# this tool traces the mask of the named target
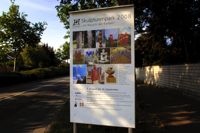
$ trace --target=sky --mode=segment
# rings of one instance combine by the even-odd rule
[[[118,29],[117,28],[115,29],[105,29],[105,35],[108,40],[109,37],[111,33],[113,35],[113,39],[118,39]]]
[[[64,24],[60,22],[59,16],[58,18],[57,15],[57,11],[55,8],[56,5],[59,5],[60,2],[57,0],[15,0],[15,5],[19,5],[19,10],[21,14],[23,12],[28,15],[26,18],[29,21],[33,23],[41,22],[45,21],[48,25],[46,25],[47,29],[43,32],[43,34],[41,37],[41,42],[44,43],[49,43],[47,44],[55,49],[57,49],[66,41],[70,41],[68,40],[63,38],[67,31],[64,27]],[[6,12],[8,12],[11,4],[10,0],[0,0],[0,16],[1,16],[3,11]]]

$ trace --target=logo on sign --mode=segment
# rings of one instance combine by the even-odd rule
[[[75,101],[74,107],[77,107],[77,104],[79,104]]]
[[[81,92],[75,92],[75,94],[81,94]]]
[[[81,98],[75,98],[75,100],[81,100]]]
[[[74,19],[73,27],[74,26],[80,26],[80,19]]]
[[[81,107],[84,107],[84,103],[79,103],[80,108]]]

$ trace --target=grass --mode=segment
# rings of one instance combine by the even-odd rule
[[[155,114],[148,112],[145,110],[139,109],[136,104],[136,128],[134,129],[133,130],[134,133],[169,133],[169,131],[167,131],[163,125],[159,120]],[[70,104],[68,99],[67,101],[57,116],[56,120],[53,122],[48,133],[72,133],[73,131],[73,125],[74,124],[70,123]],[[80,133],[127,133],[129,129],[125,128],[117,127],[103,126],[87,124],[77,124],[77,132]]]

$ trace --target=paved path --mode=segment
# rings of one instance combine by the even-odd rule
[[[43,80],[28,83],[24,84],[7,87],[0,89],[0,133],[44,133],[45,130],[60,106],[65,103],[65,101],[69,95],[69,77],[59,77],[59,78]]]
[[[193,100],[179,94],[172,93],[171,90],[169,91],[152,86],[140,83],[139,84],[138,82],[136,91],[138,100],[142,108],[149,110],[156,114],[161,120],[165,126],[167,130],[168,130],[173,133],[200,133],[200,101]]]

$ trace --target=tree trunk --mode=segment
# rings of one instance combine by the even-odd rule
[[[189,56],[189,54],[186,43],[184,36],[185,35],[182,35],[183,45],[184,45],[185,53],[186,61],[189,62],[190,61]]]
[[[16,67],[17,55],[16,56],[17,53],[15,48],[15,53],[14,62],[14,66],[13,71],[16,71]]]
[[[14,60],[14,66],[13,71],[16,71],[16,61],[17,59],[15,55]]]

